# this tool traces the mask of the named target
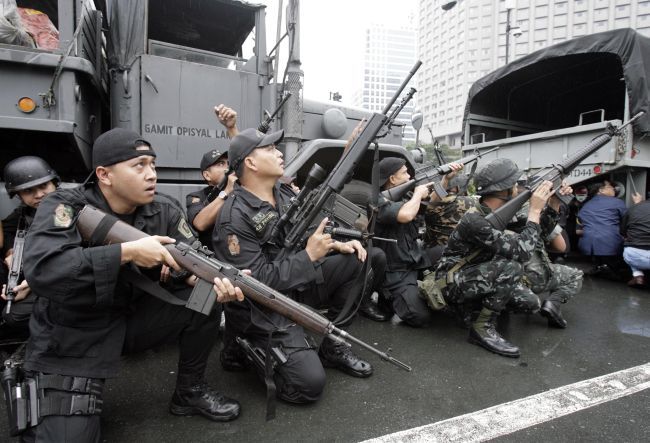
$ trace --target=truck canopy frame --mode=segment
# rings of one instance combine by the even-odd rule
[[[648,134],[650,130],[650,115],[648,111],[650,96],[650,84],[647,77],[650,72],[650,39],[631,29],[620,29],[585,36],[557,44],[532,53],[494,71],[475,82],[469,91],[463,119],[465,134],[464,144],[483,142],[539,132],[616,119],[622,120],[641,111],[647,112],[634,126],[635,134]],[[475,139],[479,134],[483,140]]]

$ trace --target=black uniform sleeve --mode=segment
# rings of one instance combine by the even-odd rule
[[[205,203],[203,199],[198,195],[200,193],[192,193],[187,195],[186,200],[186,206],[188,222],[193,226],[193,222],[195,218],[201,210],[205,207]]]
[[[64,190],[54,192],[42,201],[27,235],[24,256],[24,273],[33,292],[37,295],[71,307],[102,306],[111,305],[121,263],[121,246],[117,244],[106,246],[84,247],[81,237],[76,227],[76,216],[85,202],[76,194]]]
[[[392,202],[387,200],[383,200],[380,204],[377,221],[379,223],[387,225],[393,225],[398,223],[397,217],[400,210],[404,203],[402,202]]]
[[[318,275],[314,266],[305,250],[277,259],[270,258],[263,250],[263,243],[257,235],[250,219],[240,208],[233,206],[230,212],[229,220],[223,223],[219,218],[213,232],[213,239],[214,251],[217,258],[227,262],[239,269],[250,269],[254,278],[281,292],[292,290],[316,281]]]

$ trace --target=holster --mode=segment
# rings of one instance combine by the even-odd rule
[[[20,365],[11,365],[11,359],[6,361],[2,376],[2,381],[8,416],[10,433],[13,437],[19,435],[26,430],[39,424],[43,417],[54,415],[64,416],[81,415],[99,415],[102,410],[102,404],[103,380],[90,378],[53,375],[25,372]]]
[[[425,300],[430,308],[435,311],[439,311],[444,310],[447,306],[447,304],[442,293],[442,289],[448,285],[446,279],[435,279],[435,272],[429,272],[418,285],[419,295],[421,298]]]
[[[442,292],[448,285],[454,284],[454,275],[464,266],[479,254],[480,250],[476,250],[466,257],[462,259],[447,272],[443,278],[435,279],[435,272],[431,272],[424,277],[422,281],[418,283],[419,296],[424,299],[432,310],[436,311],[440,311],[447,308],[447,304]]]

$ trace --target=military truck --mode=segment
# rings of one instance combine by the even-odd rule
[[[495,146],[502,147],[490,157],[507,157],[512,159],[524,170],[530,173],[554,162],[558,162],[579,149],[606,129],[608,124],[619,125],[640,111],[647,112],[642,118],[582,163],[568,178],[575,186],[597,180],[609,179],[620,184],[621,194],[630,205],[634,189],[644,195],[649,191],[648,172],[650,165],[650,141],[646,137],[650,132],[649,100],[650,96],[650,40],[631,29],[620,29],[586,36],[560,43],[532,53],[494,71],[475,82],[469,92],[463,120],[463,151],[485,150]]]
[[[367,111],[345,107],[335,102],[319,102],[302,98],[302,74],[299,61],[299,3],[294,0],[289,1],[286,32],[289,49],[286,74],[282,74],[277,54],[279,42],[269,52],[266,37],[265,6],[236,0],[204,0],[200,1],[150,0],[15,0],[19,8],[32,8],[46,14],[59,34],[57,48],[45,49],[0,42],[0,76],[3,86],[0,98],[0,169],[12,159],[22,155],[37,155],[46,159],[67,182],[80,183],[90,172],[92,143],[99,134],[113,127],[124,127],[140,132],[156,148],[159,189],[183,201],[185,195],[201,186],[202,180],[198,168],[202,154],[212,148],[225,147],[228,143],[225,130],[216,120],[212,107],[222,102],[238,111],[238,127],[257,127],[265,116],[264,110],[273,110],[284,92],[293,93],[270,130],[285,128],[285,157],[289,160],[309,140],[331,140],[346,139],[360,120],[370,115]],[[397,125],[384,141],[397,146],[401,144],[401,126]],[[1,211],[5,215],[8,211],[6,193]]]

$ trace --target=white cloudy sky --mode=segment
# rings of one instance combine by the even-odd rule
[[[302,67],[304,74],[304,97],[313,99],[328,100],[330,91],[339,91],[343,96],[343,102],[351,103],[352,95],[359,86],[366,30],[373,23],[398,25],[408,23],[410,15],[415,17],[417,0],[302,0],[300,4],[301,30],[300,48]],[[275,43],[278,4],[280,0],[261,0],[267,7],[267,46],[270,50]],[[288,49],[284,42],[281,51],[281,57],[286,57]],[[283,9],[288,4],[288,0],[283,0]],[[286,61],[281,66],[283,72]]]

